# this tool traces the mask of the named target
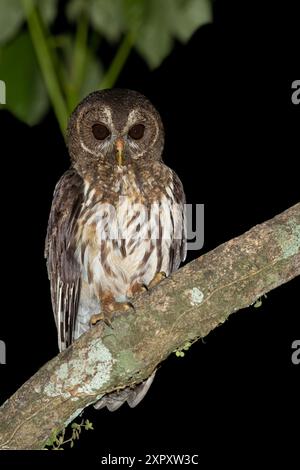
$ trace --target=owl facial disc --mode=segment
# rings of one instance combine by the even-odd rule
[[[116,167],[136,165],[140,166],[152,160],[161,161],[164,141],[164,132],[160,115],[148,99],[139,93],[134,91],[122,89],[111,89],[93,92],[78,105],[70,117],[67,136],[67,143],[73,166],[82,175],[90,172],[96,172],[100,167],[110,172]]]

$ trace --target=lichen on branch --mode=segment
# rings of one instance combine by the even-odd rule
[[[105,394],[140,382],[148,377],[162,361],[175,351],[182,352],[197,339],[205,336],[212,330],[227,319],[230,314],[250,305],[270,291],[300,274],[300,203],[264,223],[256,226],[244,234],[227,242],[183,267],[152,290],[135,298],[135,312],[125,316],[118,315],[113,322],[112,328],[99,324],[80,337],[76,342],[45,365],[0,407],[0,449],[41,449],[55,430],[63,429],[66,424],[86,407],[95,402]]]

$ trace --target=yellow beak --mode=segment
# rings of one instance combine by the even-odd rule
[[[116,140],[115,148],[116,146],[116,161],[119,166],[122,166],[124,163],[124,140],[120,138]]]

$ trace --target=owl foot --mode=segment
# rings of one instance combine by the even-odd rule
[[[103,321],[107,326],[111,326],[111,322],[108,316],[103,312],[100,313],[92,315],[89,321],[89,323],[90,327],[95,326],[98,322]]]
[[[110,300],[109,302],[104,302],[102,305],[103,311],[97,314],[92,315],[89,322],[91,327],[96,325],[99,321],[103,321],[107,325],[111,327],[112,320],[116,315],[116,313],[123,312],[121,313],[127,312],[134,309],[133,303],[127,302],[118,302],[114,300]]]
[[[148,291],[148,287],[144,284],[137,282],[135,282],[131,287],[129,292],[125,295],[130,298],[133,297],[138,294]]]
[[[166,278],[166,274],[163,272],[158,272],[154,277],[149,284],[150,285],[147,285],[143,283],[135,282],[127,293],[127,297],[131,298],[138,294],[146,292],[150,289],[158,284],[164,279]]]
[[[154,287],[160,283],[163,280],[167,277],[165,272],[157,272],[154,277],[151,281],[148,286],[148,289],[150,289]]]

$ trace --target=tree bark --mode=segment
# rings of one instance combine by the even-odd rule
[[[254,303],[259,297],[300,274],[300,202],[274,218],[227,242],[183,267],[156,287],[136,298],[134,312],[117,316],[113,322],[113,328],[99,324],[81,337],[69,348],[46,364],[8,400],[0,407],[0,449],[41,449],[53,429],[61,429],[84,409],[107,393],[140,382],[149,376],[159,364],[175,350],[206,335],[217,326],[225,321],[231,313]]]

